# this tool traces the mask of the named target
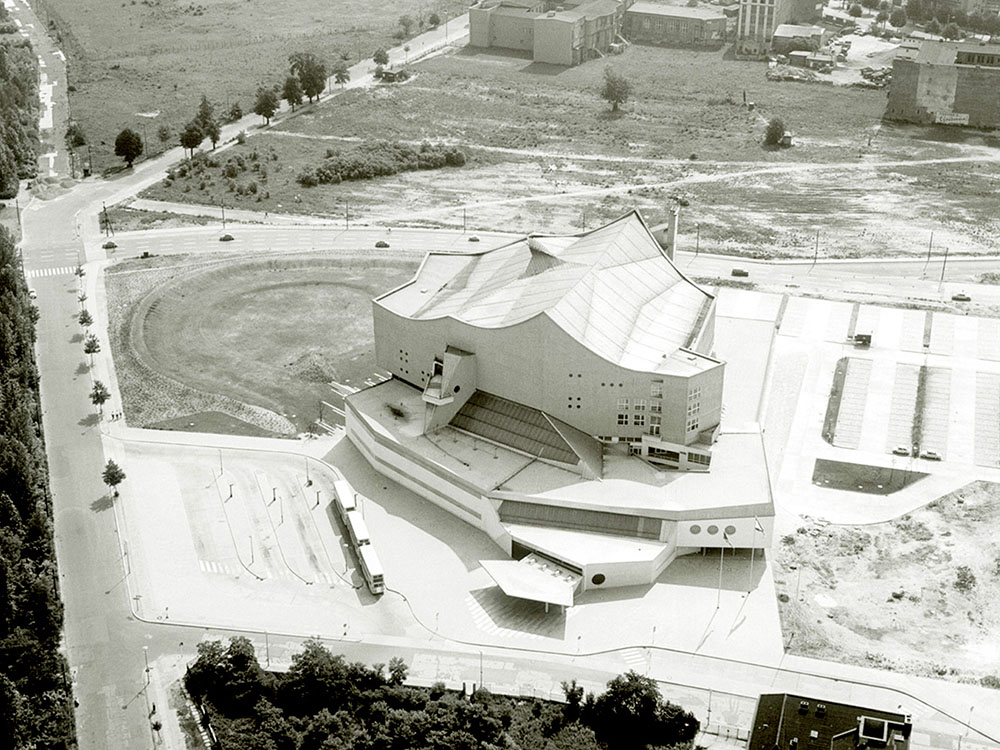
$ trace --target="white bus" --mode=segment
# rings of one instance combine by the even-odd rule
[[[333,486],[336,505],[339,514],[344,523],[347,524],[347,516],[348,512],[358,510],[356,499],[356,494],[350,484],[345,480],[335,480]]]
[[[361,571],[365,579],[367,585],[371,593],[376,595],[384,593],[384,574],[382,566],[373,546],[370,544],[366,544],[357,548]]]
[[[356,551],[360,550],[364,545],[370,545],[370,536],[365,522],[359,511],[349,511],[346,515],[346,524],[350,537],[352,545]]]

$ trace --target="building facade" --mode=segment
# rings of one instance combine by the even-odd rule
[[[885,115],[885,119],[925,124],[946,124],[985,128],[1000,128],[1000,45],[970,42],[918,41],[901,44],[893,63],[893,72]]]
[[[643,44],[666,45],[721,46],[726,39],[727,19],[724,13],[716,8],[663,5],[651,2],[637,2],[625,13],[624,36],[631,42]]]
[[[736,53],[742,56],[760,56],[770,53],[773,35],[776,29],[783,24],[807,24],[820,17],[816,0],[740,0],[736,34],[737,38]]]
[[[572,66],[606,54],[620,37],[625,11],[632,0],[567,0],[563,2],[520,0],[496,0],[491,3],[481,4],[470,9],[470,46],[488,48],[501,48],[530,52],[535,62]]]

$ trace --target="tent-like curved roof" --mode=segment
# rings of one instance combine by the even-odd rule
[[[630,369],[652,371],[669,369],[669,362],[696,339],[713,297],[693,283],[668,259],[638,213],[634,211],[598,229],[576,236],[531,236],[494,249],[469,254],[429,253],[412,281],[377,299],[375,303],[415,321],[451,317],[482,329],[512,326],[542,313],[580,343],[611,362]],[[684,357],[702,357],[685,351]]]

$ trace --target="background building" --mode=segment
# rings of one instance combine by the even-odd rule
[[[470,9],[470,46],[519,50],[531,52],[533,61],[570,66],[604,55],[619,38],[626,9],[632,0],[566,0],[559,2],[548,0],[495,0]]]
[[[699,6],[695,7],[664,5],[652,2],[636,2],[625,14],[624,36],[631,42],[643,44],[672,44],[706,46],[721,46],[726,38],[727,18],[720,8]]]
[[[565,604],[566,587],[621,586],[652,582],[676,556],[707,549],[768,547],[773,523],[773,504],[759,429],[727,432],[720,423],[725,364],[713,357],[715,299],[679,271],[635,211],[597,230],[574,236],[533,236],[490,250],[468,253],[430,253],[411,281],[373,301],[377,363],[393,377],[345,399],[348,438],[377,470],[486,533],[508,553],[531,564],[513,568],[482,563],[507,592],[536,589],[517,585],[520,576],[544,577],[545,559],[558,568],[561,592],[542,601]]]
[[[900,46],[893,63],[893,72],[885,115],[885,119],[927,124],[954,124],[982,128],[1000,128],[1000,45],[973,42],[923,41],[907,41]]]
[[[913,725],[908,716],[899,713],[866,708],[830,701],[788,694],[766,694],[759,697],[748,750],[798,749],[847,750],[907,750]]]
[[[816,0],[741,0],[737,24],[737,54],[747,56],[757,56],[767,54],[771,49],[772,38],[776,29],[783,24],[808,24],[820,17],[820,12]]]

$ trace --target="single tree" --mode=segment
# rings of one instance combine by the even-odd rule
[[[189,151],[191,157],[193,157],[193,151],[200,146],[205,137],[200,125],[195,119],[188,123],[180,134],[179,138],[181,147]]]
[[[110,397],[110,393],[105,385],[101,381],[97,380],[94,384],[90,393],[90,398],[93,404],[102,412],[103,405]]]
[[[612,105],[612,112],[618,112],[620,106],[626,102],[630,94],[631,87],[629,82],[624,76],[620,74],[609,64],[604,71],[604,85],[601,93],[602,97]]]
[[[889,23],[897,28],[901,28],[907,24],[907,16],[906,11],[902,8],[897,8],[892,11],[889,17]]]
[[[265,124],[269,124],[271,118],[278,109],[278,97],[272,89],[263,87],[259,87],[257,91],[255,103],[253,112],[265,118]]]
[[[884,31],[885,24],[889,19],[889,15],[885,10],[880,10],[876,16],[876,23],[880,24]]]
[[[239,120],[243,117],[243,111],[239,102],[233,102],[230,106],[227,113],[227,122],[235,122]]]
[[[85,145],[87,142],[85,134],[81,126],[74,121],[71,121],[67,128],[65,137],[67,145],[72,149]]]
[[[83,305],[88,298],[85,292],[81,292],[78,296],[78,301],[79,301],[81,305],[81,309],[83,309]]]
[[[927,34],[937,35],[941,34],[942,27],[941,24],[935,16],[925,26],[925,30]]]
[[[436,12],[432,12],[428,18],[428,23],[433,29],[440,25],[441,21],[440,17]]]
[[[408,672],[408,668],[405,662],[402,658],[398,657],[391,657],[388,666],[389,677],[388,678],[388,684],[396,686],[400,686],[405,682]]]
[[[769,120],[766,128],[764,141],[765,145],[775,146],[780,144],[785,132],[785,126],[782,120],[778,117],[774,117]]]
[[[398,21],[400,28],[404,31],[406,35],[409,35],[414,25],[414,19],[410,16],[405,14],[400,17]]]
[[[855,3],[848,8],[848,13],[851,17],[858,18],[863,15],[863,9],[859,4]]]
[[[112,459],[108,459],[105,467],[102,473],[102,480],[114,493],[116,497],[119,495],[118,486],[126,477],[124,472]]]
[[[126,128],[117,135],[115,142],[115,155],[123,158],[126,162],[128,167],[131,167],[134,161],[143,151],[143,144],[141,136],[130,128]]]
[[[164,148],[171,139],[173,134],[171,129],[168,125],[164,124],[158,127],[157,132],[157,136]]]
[[[198,125],[203,135],[211,141],[214,150],[220,137],[220,127],[212,103],[203,95],[196,115],[194,120]]]
[[[101,349],[97,335],[91,334],[85,338],[84,345],[84,353],[90,355],[90,361],[92,367],[93,365],[93,354],[99,353]]]
[[[337,63],[334,69],[334,81],[343,88],[346,83],[350,81],[350,72],[348,66],[343,60]]]
[[[92,316],[90,314],[86,309],[82,309],[78,316],[78,320],[80,324],[86,327],[91,325],[93,322]]]
[[[587,720],[599,740],[610,748],[622,748],[626,750],[643,750],[649,746],[666,747],[690,742],[697,734],[699,723],[691,714],[668,702],[662,701],[656,681],[631,671],[608,681],[607,691],[596,698]]]
[[[289,56],[290,72],[298,77],[302,86],[303,92],[310,102],[321,94],[326,85],[326,67],[314,54],[306,52],[297,52]]]
[[[302,104],[303,93],[300,81],[296,76],[290,74],[285,80],[282,90],[282,98],[287,101],[292,111],[294,111],[296,106]]]
[[[953,40],[961,38],[962,34],[958,25],[954,22],[950,22],[945,25],[941,31],[941,35],[946,39]]]
[[[375,64],[384,66],[389,63],[389,57],[387,52],[384,48],[380,48],[374,52],[372,59]]]

